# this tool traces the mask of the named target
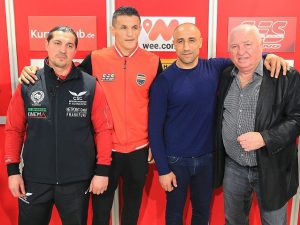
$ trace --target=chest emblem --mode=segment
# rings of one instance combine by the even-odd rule
[[[30,95],[31,101],[32,101],[34,106],[39,106],[40,104],[40,102],[42,102],[44,98],[44,96],[45,96],[43,91],[34,91],[31,95],[31,97]]]
[[[106,82],[110,82],[114,81],[115,77],[115,74],[113,73],[105,73],[101,75],[103,76],[102,77],[101,81]]]
[[[74,105],[72,106],[77,105],[85,106],[87,105],[87,101],[84,99],[84,95],[88,92],[86,91],[84,91],[77,93],[69,90],[69,92],[71,95],[72,96],[70,100],[69,98],[69,105]]]
[[[137,74],[136,77],[136,83],[140,86],[144,85],[146,81],[146,75],[144,74]]]

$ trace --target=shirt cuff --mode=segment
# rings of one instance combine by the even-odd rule
[[[103,165],[97,164],[94,172],[96,174],[94,175],[103,176],[107,176],[108,178],[110,166],[108,165]]]
[[[7,164],[7,170],[8,176],[20,174],[19,163],[10,163],[12,164]]]

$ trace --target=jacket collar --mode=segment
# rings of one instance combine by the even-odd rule
[[[44,63],[44,67],[45,75],[48,76],[48,75],[52,78],[57,80],[57,76],[53,68],[49,66],[48,56],[46,59],[45,57]],[[79,73],[76,68],[76,67],[72,61],[72,66],[65,80],[64,81],[72,79],[78,79],[80,74]]]
[[[125,57],[131,58],[137,51],[139,48],[138,44],[135,49],[132,50],[128,56],[126,56],[123,54],[122,53],[120,49],[115,45],[113,46],[118,55],[122,58]]]

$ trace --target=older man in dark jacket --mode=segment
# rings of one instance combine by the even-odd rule
[[[270,73],[262,64],[262,42],[257,27],[248,25],[240,25],[232,30],[229,37],[229,49],[234,65],[224,70],[219,83],[217,110],[217,116],[215,181],[216,187],[223,183],[226,225],[237,225],[248,224],[248,218],[253,192],[257,195],[263,225],[282,225],[287,223],[286,217],[287,201],[296,193],[298,185],[298,166],[296,138],[300,133],[300,77],[298,72],[292,68],[286,76],[281,76],[277,79],[271,78]]]

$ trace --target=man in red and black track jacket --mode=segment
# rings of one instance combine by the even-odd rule
[[[50,31],[46,45],[48,56],[45,60],[44,67],[37,73],[38,81],[33,84],[19,84],[12,98],[8,109],[6,126],[5,161],[7,165],[9,180],[9,187],[13,195],[19,198],[19,224],[30,225],[47,224],[50,219],[53,204],[55,204],[61,217],[63,224],[70,224],[79,225],[86,224],[89,193],[100,194],[107,190],[108,180],[108,174],[111,161],[112,139],[112,117],[103,90],[95,78],[77,69],[72,62],[77,46],[77,36],[70,27],[56,27]],[[23,143],[24,145],[22,155],[24,166],[21,176],[19,169],[20,157]]]

